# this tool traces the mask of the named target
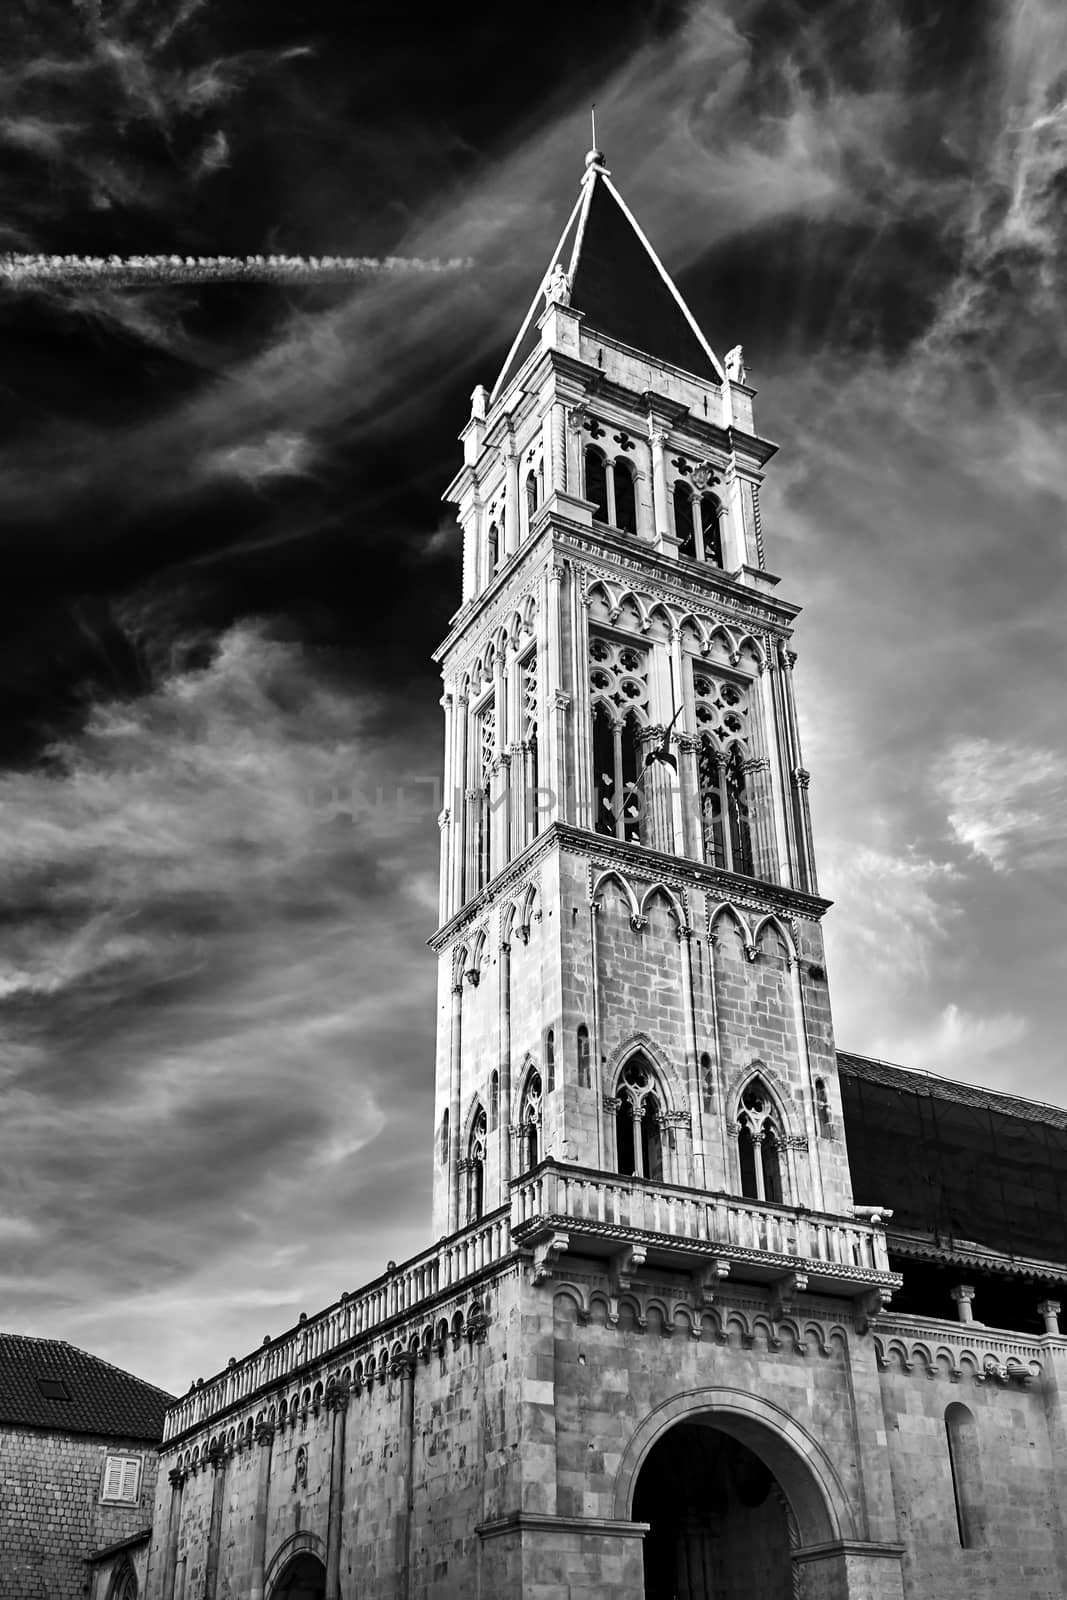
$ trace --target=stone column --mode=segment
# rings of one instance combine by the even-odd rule
[[[556,492],[566,492],[568,488],[567,431],[566,407],[560,400],[554,400],[549,415],[549,441],[550,449],[546,454],[546,496]]]
[[[972,1306],[975,1295],[975,1290],[973,1286],[965,1285],[956,1285],[950,1291],[951,1298],[957,1303],[958,1318],[961,1323],[969,1323],[974,1320]]]
[[[216,1446],[209,1456],[213,1474],[211,1503],[203,1589],[203,1600],[215,1600],[218,1583],[218,1568],[225,1481],[225,1452],[223,1446]]]
[[[549,764],[548,781],[554,793],[554,801],[545,826],[556,820],[563,820],[566,815],[566,744],[567,714],[570,702],[562,681],[561,621],[561,596],[565,569],[560,563],[553,563],[549,570],[544,590],[546,617],[547,667],[546,697],[550,722],[548,744]]]
[[[574,497],[580,497],[584,486],[582,431],[587,419],[587,414],[583,405],[577,404],[569,408],[566,414],[567,447],[566,452],[566,491]]]
[[[177,1571],[177,1555],[180,1532],[183,1492],[186,1476],[185,1472],[178,1469],[172,1469],[169,1474],[171,1489],[167,1529],[167,1540],[164,1562],[162,1600],[174,1600]]]
[[[408,1600],[411,1592],[411,1557],[413,1510],[414,1398],[414,1382],[416,1358],[411,1352],[403,1352],[390,1366],[390,1377],[400,1380],[400,1423],[397,1456],[402,1482],[398,1485],[395,1533],[395,1567],[399,1580],[396,1592],[397,1600]],[[325,1600],[333,1600],[328,1587]]]
[[[452,1005],[450,1035],[449,1081],[448,1174],[448,1233],[454,1233],[459,1225],[459,1161],[461,1085],[462,1014],[464,974],[457,972],[452,989]]]
[[[500,1191],[499,1200],[501,1204],[507,1200],[512,1168],[509,1131],[511,1120],[511,1043],[510,1034],[511,944],[506,940],[501,940],[498,965],[499,977],[498,1026],[499,1044],[498,1070],[499,1076],[498,1117],[498,1158]]]
[[[665,450],[669,439],[668,431],[653,427],[650,431],[655,534],[656,543],[669,554],[677,555],[677,542],[674,536],[669,511]]]
[[[459,693],[456,697],[453,732],[453,755],[451,788],[445,802],[450,811],[451,855],[452,859],[451,882],[451,909],[456,911],[463,901],[465,861],[467,850],[467,839],[470,831],[466,798],[466,748],[468,717],[468,698]]]
[[[249,1600],[263,1600],[265,1585],[265,1576],[269,1487],[275,1429],[272,1424],[260,1424],[255,1430],[255,1439],[259,1449],[253,1532],[252,1564],[249,1594]]]
[[[327,1396],[327,1406],[331,1413],[332,1428],[326,1562],[325,1600],[341,1600],[340,1565],[342,1529],[345,1437],[344,1432],[348,1398],[347,1389],[333,1389]]]
[[[515,554],[519,545],[519,476],[520,464],[513,433],[509,429],[504,445],[505,473],[505,513],[504,518],[502,562]]]
[[[1043,1317],[1045,1332],[1048,1336],[1060,1336],[1059,1317],[1061,1310],[1061,1302],[1047,1298],[1037,1306],[1038,1314]]]

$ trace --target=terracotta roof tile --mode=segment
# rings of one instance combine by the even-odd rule
[[[175,1397],[66,1342],[0,1333],[0,1422],[67,1433],[86,1433],[114,1438],[159,1441],[162,1437],[164,1413]]]

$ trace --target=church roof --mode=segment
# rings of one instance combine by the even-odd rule
[[[515,377],[539,344],[538,317],[544,306],[543,290],[557,262],[563,266],[570,282],[570,305],[584,315],[583,327],[717,384],[723,380],[721,367],[678,290],[610,178],[600,152],[590,152],[581,192],[491,394],[494,401]]]
[[[951,1240],[972,1242],[1013,1257],[1067,1264],[1067,1112],[1058,1108],[838,1051],[845,1134],[856,1202],[893,1207],[892,1228]]]
[[[0,1426],[7,1424],[64,1433],[88,1434],[119,1439],[158,1442],[162,1439],[164,1415],[174,1396],[63,1341],[0,1333]]]

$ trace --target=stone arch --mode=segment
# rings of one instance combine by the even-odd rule
[[[760,1057],[755,1057],[734,1075],[724,1094],[729,1127],[737,1121],[743,1095],[752,1083],[759,1078],[770,1095],[780,1119],[783,1133],[791,1137],[803,1132],[801,1120],[794,1101],[792,1090],[777,1070],[770,1066]]]
[[[126,1556],[115,1570],[110,1584],[106,1592],[107,1600],[138,1600],[140,1589],[135,1568],[130,1558]]]
[[[787,960],[794,962],[798,959],[797,949],[791,930],[774,913],[763,916],[753,929],[752,943],[762,951],[762,940],[765,932],[772,932],[777,935],[785,951]]]
[[[326,1550],[324,1541],[309,1530],[302,1530],[291,1535],[279,1546],[267,1567],[264,1589],[265,1600],[280,1600],[286,1593],[286,1579],[290,1571],[297,1567],[302,1559],[321,1566],[324,1585],[326,1566]]]
[[[713,1386],[679,1393],[656,1408],[637,1426],[624,1450],[616,1478],[613,1516],[621,1521],[631,1519],[633,1496],[640,1470],[653,1445],[678,1421],[702,1423],[720,1430],[750,1448],[775,1476],[796,1518],[801,1546],[813,1546],[860,1537],[850,1499],[832,1460],[813,1435],[788,1412],[767,1398],[724,1386]]]
[[[631,921],[636,924],[640,919],[641,914],[636,894],[631,884],[620,872],[613,868],[601,873],[594,883],[591,894],[592,902],[596,905],[599,901],[602,888],[609,881],[613,881],[618,887],[628,907]]]
[[[738,936],[743,947],[747,950],[753,946],[752,932],[748,923],[744,916],[732,903],[724,901],[709,910],[708,921],[709,937],[714,940],[717,936],[717,930],[727,928]]]
[[[665,901],[670,914],[674,917],[677,929],[681,929],[687,926],[687,920],[681,904],[677,896],[669,886],[660,881],[648,886],[642,895],[639,906],[639,916],[647,917],[649,904],[657,896]]]
[[[608,1062],[606,1070],[606,1082],[612,1086],[609,1092],[614,1094],[619,1075],[632,1056],[640,1054],[645,1056],[656,1075],[663,1093],[665,1111],[673,1112],[685,1109],[685,1099],[683,1081],[668,1058],[646,1033],[639,1032],[632,1035],[614,1051]]]

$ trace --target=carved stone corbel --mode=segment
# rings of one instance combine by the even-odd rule
[[[693,1272],[692,1277],[694,1302],[698,1310],[710,1309],[721,1285],[728,1278],[730,1271],[730,1261],[718,1258],[704,1264]]]
[[[550,1278],[559,1256],[569,1249],[569,1234],[563,1231],[557,1231],[537,1245],[534,1250],[532,1269],[532,1280],[536,1285]]]
[[[647,1255],[646,1247],[638,1245],[628,1245],[614,1259],[611,1272],[613,1291],[617,1295],[629,1289],[633,1277],[645,1263]]]
[[[807,1273],[793,1271],[782,1275],[771,1285],[771,1309],[774,1319],[778,1320],[793,1309],[797,1295],[806,1291],[808,1283]]]
[[[891,1289],[877,1287],[860,1296],[856,1301],[857,1321],[857,1329],[862,1335],[868,1332],[879,1315],[888,1309],[892,1295]]]

